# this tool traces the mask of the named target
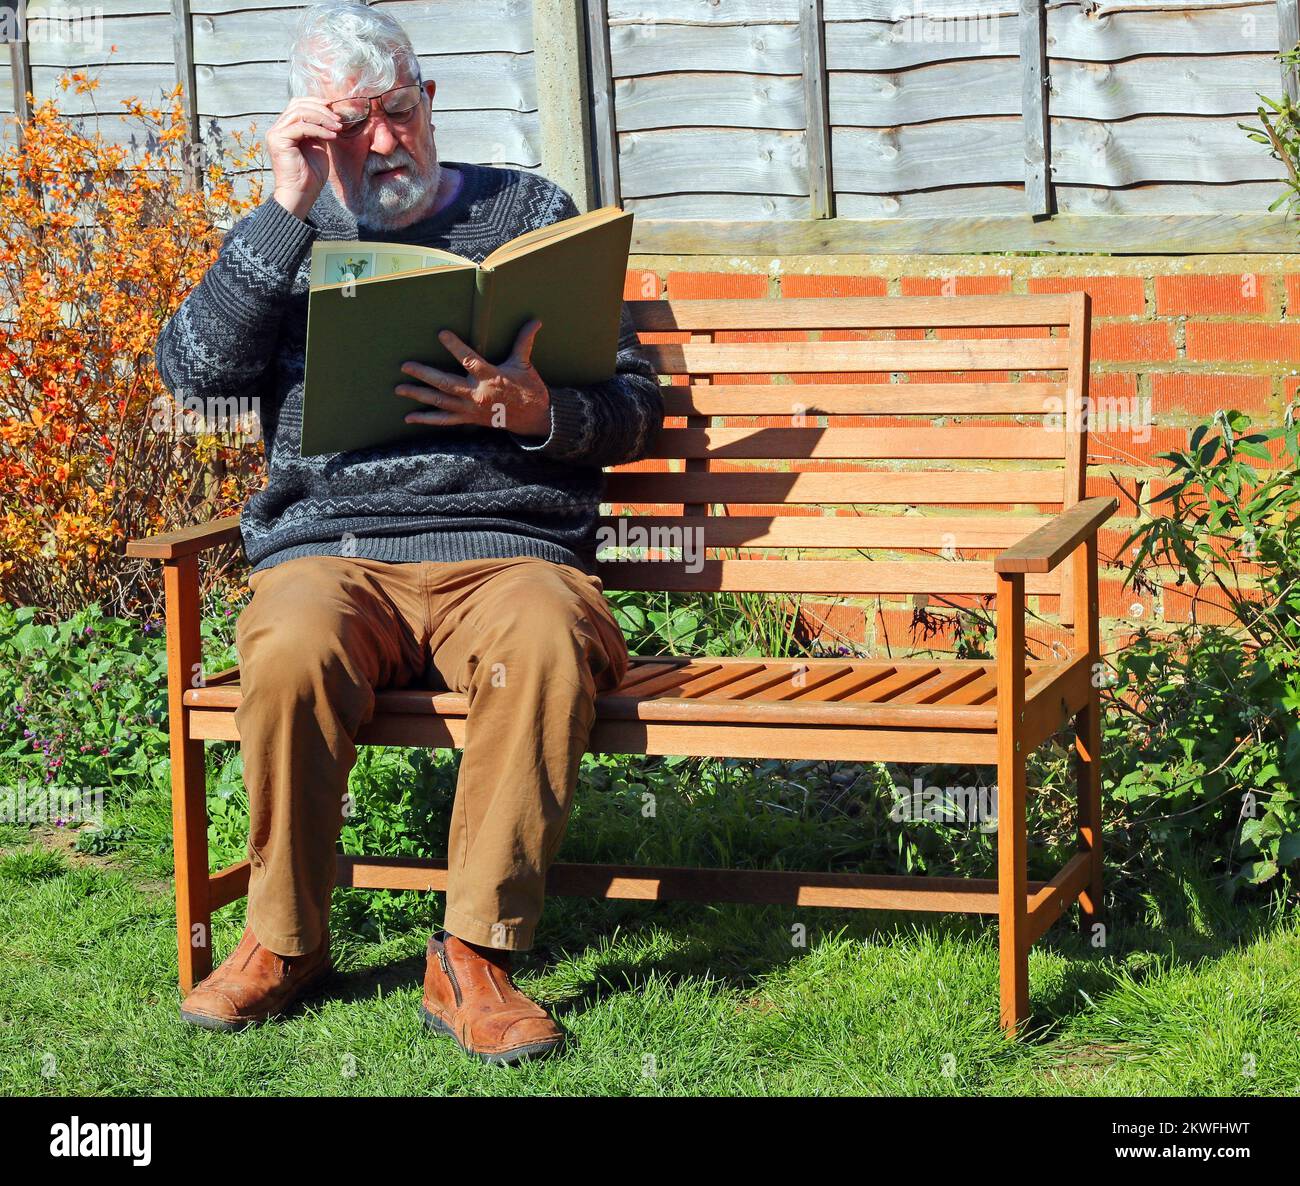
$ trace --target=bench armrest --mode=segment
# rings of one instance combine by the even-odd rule
[[[1051,571],[1115,512],[1119,504],[1116,498],[1096,497],[1076,503],[1019,542],[1002,551],[994,561],[995,571],[1000,574],[1029,573],[1046,573]]]
[[[225,517],[178,531],[127,542],[126,555],[134,558],[155,559],[166,561],[174,561],[225,544],[238,541],[240,537],[238,517]]]

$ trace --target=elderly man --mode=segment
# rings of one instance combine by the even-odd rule
[[[274,175],[274,194],[230,230],[213,265],[164,328],[156,348],[160,374],[175,396],[259,400],[268,469],[266,486],[249,500],[240,523],[254,591],[236,631],[243,693],[237,718],[251,811],[247,929],[236,949],[181,1004],[184,1019],[214,1029],[236,1029],[279,1013],[330,974],[329,904],[355,734],[373,711],[375,690],[426,681],[467,693],[469,714],[448,847],[448,886],[443,926],[429,941],[422,1013],[426,1024],[486,1061],[510,1063],[555,1049],[563,1033],[510,979],[510,952],[530,947],[543,904],[545,872],[561,843],[599,691],[617,686],[626,670],[628,650],[593,571],[602,467],[644,456],[663,420],[657,377],[624,310],[614,378],[589,388],[550,387],[528,361],[540,322],[523,325],[509,359],[485,360],[449,331],[440,335],[466,374],[409,362],[392,391],[356,392],[357,400],[407,397],[429,433],[417,442],[321,457],[300,454],[309,252],[314,240],[376,239],[443,248],[478,261],[517,235],[578,213],[570,194],[539,175],[438,159],[430,116],[436,83],[423,81],[410,41],[396,20],[353,0],[329,0],[305,10],[290,56],[290,102],[265,138]]]

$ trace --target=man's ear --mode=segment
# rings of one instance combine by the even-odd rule
[[[428,80],[423,84],[423,88],[428,98],[431,108],[433,101],[436,90],[436,80]]]

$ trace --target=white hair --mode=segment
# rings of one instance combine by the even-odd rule
[[[395,86],[402,65],[415,80],[423,81],[419,62],[407,33],[394,17],[371,8],[362,0],[322,0],[303,9],[298,20],[289,57],[288,87],[290,98],[318,94],[326,86],[339,90],[354,75],[356,93],[380,93]]]

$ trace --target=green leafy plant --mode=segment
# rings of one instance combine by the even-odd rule
[[[1127,580],[1150,585],[1152,566],[1172,570],[1172,588],[1186,590],[1194,607],[1210,597],[1232,620],[1226,624],[1190,623],[1161,634],[1146,629],[1118,657],[1110,700],[1115,711],[1107,742],[1118,749],[1120,773],[1113,792],[1157,843],[1176,833],[1214,842],[1221,870],[1233,885],[1266,883],[1300,857],[1300,813],[1295,792],[1300,780],[1300,451],[1293,406],[1278,427],[1256,428],[1245,413],[1227,410],[1194,430],[1187,450],[1161,454],[1170,464],[1170,486],[1146,506],[1167,508],[1140,524],[1123,546],[1136,546]]]
[[[1259,93],[1261,104],[1257,109],[1258,126],[1239,122],[1239,127],[1246,131],[1249,139],[1269,146],[1271,155],[1285,166],[1287,173],[1284,192],[1268,207],[1271,212],[1284,206],[1289,214],[1300,208],[1300,111],[1287,94],[1276,100]],[[1290,71],[1300,70],[1300,45],[1279,55],[1284,69]]]

